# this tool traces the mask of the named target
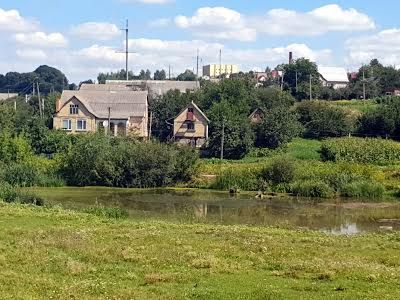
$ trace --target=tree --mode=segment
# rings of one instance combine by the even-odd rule
[[[306,137],[316,138],[327,137],[338,137],[347,135],[355,130],[355,126],[356,118],[351,114],[347,112],[341,107],[336,107],[324,102],[314,101],[307,101],[299,104],[296,109],[299,116],[299,121],[304,125]]]
[[[160,70],[156,70],[156,72],[154,74],[154,80],[166,80],[166,71],[164,70],[158,71]]]
[[[298,136],[302,133],[303,129],[302,125],[298,120],[297,114],[283,106],[278,106],[264,112],[264,117],[262,123],[258,125],[256,130],[257,132],[256,146],[261,147],[266,147],[274,149],[278,148],[290,142],[293,138]]]
[[[223,150],[223,157],[227,159],[239,159],[245,156],[251,149],[254,143],[254,134],[248,116],[241,114],[237,107],[231,104],[227,100],[223,100],[219,103],[214,103],[209,112],[209,117],[211,121],[209,149],[212,155],[216,157],[220,157],[221,150]]]
[[[179,75],[178,74],[177,80],[180,81],[196,81],[196,75],[190,70],[186,70],[185,72]]]
[[[289,91],[299,100],[310,99],[310,75],[311,77],[311,82],[313,98],[317,98],[322,87],[317,65],[309,60],[304,58],[299,58],[292,63],[279,66],[276,68],[283,71],[283,75],[284,89]]]

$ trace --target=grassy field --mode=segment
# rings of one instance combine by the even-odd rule
[[[400,299],[400,233],[349,237],[326,235],[322,233],[241,226],[190,225],[148,221],[122,220],[111,220],[90,215],[60,210],[0,204],[0,299],[7,299]]]

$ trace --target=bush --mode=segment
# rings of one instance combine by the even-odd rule
[[[318,180],[308,180],[304,181],[298,181],[292,184],[291,187],[291,192],[296,196],[318,198],[330,198],[334,196],[334,192],[332,188],[326,183],[324,181]]]
[[[92,214],[101,217],[113,219],[123,219],[128,217],[128,212],[120,208],[116,207],[112,207],[96,206],[97,207],[92,207],[84,210],[85,213]]]
[[[179,148],[174,145],[167,145],[156,142],[138,142],[127,139],[113,139],[108,137],[97,135],[88,135],[81,138],[76,144],[72,146],[71,150],[62,160],[61,172],[69,185],[84,186],[108,186],[127,187],[148,188],[169,186],[181,181],[189,181],[197,169],[198,156],[193,150],[186,148]]]
[[[388,140],[365,138],[339,138],[337,139],[331,139],[324,142],[321,148],[321,158],[325,161],[332,161],[336,162],[341,161],[361,163],[368,164],[385,165],[398,163],[400,160],[400,143]]]
[[[272,163],[263,169],[261,173],[261,178],[274,185],[289,183],[293,181],[295,174],[295,166],[294,161],[287,157],[280,157],[275,159]]]
[[[383,197],[385,190],[384,186],[381,184],[376,182],[363,180],[358,180],[360,181],[355,181],[347,184],[340,188],[340,192],[341,196],[346,197],[366,198],[371,199],[379,199]]]
[[[44,204],[44,200],[36,196],[18,191],[8,183],[1,183],[0,186],[0,200],[2,200],[8,203],[12,203],[31,204],[41,206],[45,205]]]
[[[348,113],[342,108],[334,106],[325,102],[317,101],[306,101],[308,102],[303,102],[298,105],[296,110],[300,117],[300,121],[305,127],[305,136],[314,138],[329,137],[338,137],[347,135],[354,131],[356,118],[352,115]]]
[[[38,171],[26,165],[22,164],[12,164],[6,167],[5,177],[5,181],[11,185],[14,186],[29,187],[37,185],[38,181],[38,175],[39,177]]]

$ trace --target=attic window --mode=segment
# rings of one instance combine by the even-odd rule
[[[193,122],[188,122],[187,125],[187,129],[190,131],[195,131],[195,123]]]
[[[70,114],[73,115],[78,115],[79,113],[79,106],[74,104],[71,104],[70,107]]]
[[[192,108],[188,108],[187,115],[187,120],[192,121],[194,121],[194,109]]]

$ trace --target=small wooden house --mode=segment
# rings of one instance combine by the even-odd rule
[[[249,117],[252,124],[260,124],[262,121],[264,117],[264,113],[262,109],[258,108],[256,109],[255,109]]]
[[[193,101],[184,109],[180,113],[174,120],[173,132],[173,136],[176,142],[190,145],[193,147],[199,148],[203,146],[208,139],[209,124],[210,122],[207,117]]]

